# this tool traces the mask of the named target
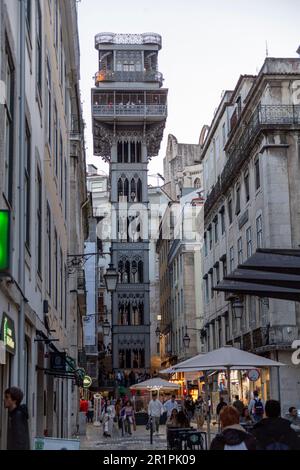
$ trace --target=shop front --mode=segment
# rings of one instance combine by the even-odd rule
[[[12,318],[10,318],[7,314],[3,313],[1,322],[0,339],[0,384],[1,402],[2,403],[4,392],[7,388],[13,385],[13,372],[16,350],[15,325]],[[0,409],[0,449],[5,449],[6,447],[7,412],[1,403]]]

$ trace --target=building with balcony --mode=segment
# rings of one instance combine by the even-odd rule
[[[223,279],[246,261],[258,248],[298,248],[300,228],[299,207],[300,198],[299,169],[299,147],[300,109],[295,92],[300,75],[300,59],[277,59],[267,58],[257,76],[242,75],[233,91],[225,91],[203,144],[201,158],[203,164],[205,201],[204,212],[203,279],[204,315],[207,351],[229,344],[284,362],[287,366],[280,368],[279,378],[276,371],[263,372],[258,382],[241,389],[247,399],[252,388],[258,388],[264,398],[278,398],[277,386],[280,382],[280,398],[285,412],[292,402],[299,408],[300,398],[298,382],[299,368],[291,362],[293,340],[299,338],[299,303],[256,296],[243,295],[238,298],[240,309],[233,309],[235,299],[232,295],[214,290]]]
[[[113,293],[112,317],[112,336],[113,370],[133,371],[139,372],[150,371],[150,335],[149,262],[148,203],[147,169],[149,159],[158,154],[167,115],[167,89],[162,88],[162,76],[158,70],[158,53],[161,47],[161,37],[155,33],[137,34],[125,34],[99,33],[95,38],[95,46],[98,51],[98,70],[95,77],[95,86],[92,90],[91,102],[92,107],[94,153],[110,163],[110,200],[112,208],[111,238],[113,263],[119,272],[119,281],[116,292]]]

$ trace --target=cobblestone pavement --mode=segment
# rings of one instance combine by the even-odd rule
[[[103,437],[103,426],[97,427],[92,424],[87,424],[86,436],[80,436],[80,449],[83,450],[166,450],[167,446],[166,437],[166,430],[165,426],[160,426],[159,435],[153,435],[153,445],[150,444],[150,431],[147,431],[144,425],[137,426],[136,431],[133,431],[132,436],[128,435],[122,436],[116,428],[113,431],[112,437],[110,438]]]
[[[86,435],[80,437],[80,449],[83,450],[167,450],[166,431],[166,426],[162,425],[160,427],[159,435],[153,435],[153,445],[150,444],[150,431],[147,431],[145,425],[138,425],[135,432],[133,431],[132,435],[126,435],[122,437],[117,427],[114,427],[113,433],[111,438],[103,437],[103,426],[97,427],[92,424],[87,424]],[[211,434],[212,439],[216,433],[216,429],[213,425]]]

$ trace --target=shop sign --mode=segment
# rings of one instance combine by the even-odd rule
[[[89,388],[91,386],[92,382],[92,378],[90,376],[86,375],[85,374],[83,381],[83,387],[85,388]]]
[[[6,350],[12,354],[15,354],[16,350],[15,330],[14,325],[14,321],[9,317],[5,314],[3,314],[2,322],[1,327],[1,339],[4,343]]]
[[[249,370],[247,375],[249,380],[255,382],[259,379],[260,375],[260,372],[256,369],[252,369],[250,370]]]
[[[0,271],[4,272],[8,271],[10,263],[10,255],[9,257],[10,250],[9,243],[10,221],[10,214],[8,210],[0,210]]]
[[[51,369],[56,371],[65,372],[66,370],[66,353],[64,352],[51,352],[50,355],[50,367]]]

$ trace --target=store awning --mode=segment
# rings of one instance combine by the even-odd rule
[[[223,281],[213,288],[213,290],[226,292],[236,294],[251,295],[261,297],[267,297],[285,300],[300,301],[300,250],[260,249],[252,256],[229,275],[225,277]]]

